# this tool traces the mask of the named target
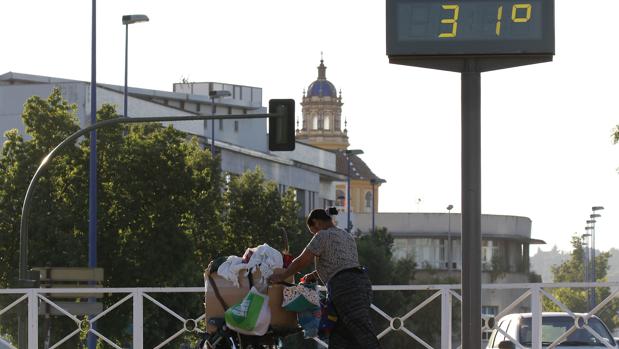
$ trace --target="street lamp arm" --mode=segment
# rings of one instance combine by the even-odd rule
[[[278,113],[271,113],[267,114],[252,114],[209,116],[203,115],[177,116],[150,117],[136,118],[118,118],[101,121],[77,131],[65,139],[52,150],[41,162],[30,182],[23,202],[20,226],[20,247],[19,270],[19,279],[26,280],[28,249],[28,231],[29,217],[31,205],[31,199],[36,188],[37,182],[43,171],[60,150],[72,143],[80,137],[100,128],[112,126],[119,124],[126,124],[156,122],[185,121],[219,119],[254,119],[285,116]]]

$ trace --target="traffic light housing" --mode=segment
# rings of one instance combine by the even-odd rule
[[[291,151],[295,149],[295,101],[292,99],[273,99],[269,101],[269,151]]]

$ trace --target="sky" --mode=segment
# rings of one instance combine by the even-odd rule
[[[172,84],[181,80],[226,82],[263,88],[264,106],[273,98],[293,98],[299,102],[303,91],[316,77],[321,51],[327,68],[327,78],[343,93],[343,116],[347,118],[351,148],[364,150],[362,157],[386,183],[380,188],[379,212],[446,212],[446,205],[454,204],[453,212],[460,212],[460,74],[388,64],[385,42],[385,2],[376,0],[218,0],[99,0],[97,7],[97,82],[123,85],[125,32],[120,18],[125,14],[147,14],[151,22],[132,25],[129,29],[129,86],[171,91]],[[554,62],[482,74],[482,213],[521,216],[532,219],[532,236],[549,243],[541,248],[548,251],[554,245],[567,251],[572,234],[582,234],[593,205],[606,207],[595,228],[598,249],[619,248],[619,174],[619,145],[612,145],[610,134],[618,121],[619,44],[613,13],[619,13],[617,0],[595,0],[584,2],[557,0],[556,5],[556,54]],[[91,57],[91,1],[81,0],[0,0],[2,51],[0,55],[0,74],[10,71],[90,81]]]

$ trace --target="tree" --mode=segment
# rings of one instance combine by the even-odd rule
[[[551,267],[555,282],[582,282],[585,280],[584,257],[585,250],[581,239],[577,236],[573,236],[571,242],[573,249],[568,260],[557,266]],[[571,310],[575,312],[586,312],[590,310],[588,304],[587,289],[583,288],[574,289],[572,288],[554,288],[549,291],[555,298],[564,304]],[[611,255],[607,252],[597,253],[595,258],[596,272],[596,282],[605,282],[608,269],[608,260]],[[617,316],[617,310],[619,310],[619,302],[613,301],[598,315],[611,328],[615,327],[619,325],[619,319]],[[595,289],[597,302],[601,301],[610,295],[610,289],[599,287]],[[562,311],[559,306],[548,299],[544,297],[544,311]]]
[[[310,238],[304,231],[294,190],[279,194],[274,183],[266,181],[261,171],[252,171],[231,179],[225,188],[218,158],[214,158],[196,140],[172,128],[153,123],[99,129],[97,136],[98,158],[98,265],[105,269],[104,287],[190,286],[202,283],[202,271],[209,261],[220,255],[241,254],[245,248],[267,242],[279,250],[282,246],[282,228],[287,230],[292,252],[298,254]],[[86,136],[81,143],[66,148],[53,159],[39,180],[32,204],[28,264],[32,266],[85,266],[87,261],[88,174],[89,140]],[[47,99],[32,97],[26,103],[22,117],[31,139],[27,140],[15,130],[9,131],[0,156],[0,287],[8,287],[17,276],[20,215],[26,188],[41,160],[62,140],[79,129],[75,107],[64,100],[60,89],[55,89]],[[180,329],[178,321],[146,301],[144,314],[146,346],[152,347]],[[127,342],[130,335],[130,311],[114,310],[97,322],[100,331],[120,345]],[[151,295],[181,315],[197,318],[203,311],[202,295]],[[76,328],[72,322],[60,317],[52,320],[52,343]],[[98,121],[118,117],[112,106],[104,105],[97,113]],[[6,317],[0,317],[0,333],[15,333],[15,323]],[[120,298],[108,295],[102,301],[109,306]],[[76,339],[66,345],[79,346]]]

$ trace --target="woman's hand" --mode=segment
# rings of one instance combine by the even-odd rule
[[[314,272],[309,273],[303,276],[302,280],[306,283],[313,283],[317,281],[317,278],[315,270]]]
[[[267,278],[267,281],[272,284],[278,283],[284,281],[286,277],[285,275],[286,271],[284,270],[280,270],[282,271],[274,271],[272,275]]]

